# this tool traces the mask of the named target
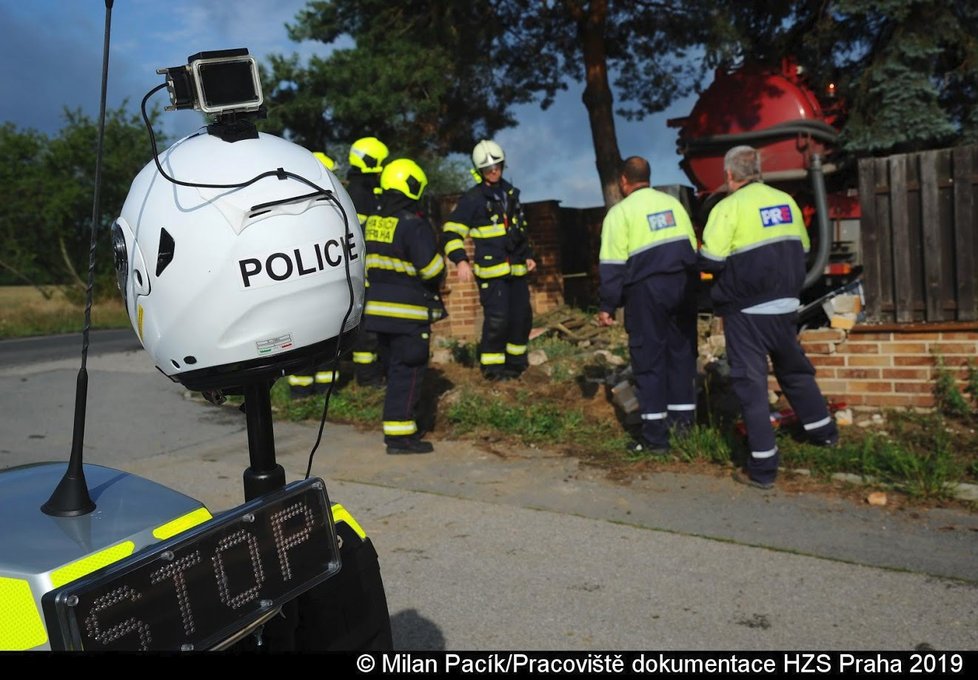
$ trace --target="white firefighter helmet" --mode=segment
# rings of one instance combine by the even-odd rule
[[[505,155],[501,146],[491,140],[482,140],[475,145],[472,154],[472,160],[475,167],[479,170],[505,161]]]
[[[112,233],[116,267],[127,311],[140,340],[163,373],[195,390],[232,388],[254,379],[278,376],[335,354],[338,341],[345,349],[352,341],[361,317],[364,287],[364,243],[353,202],[338,180],[310,151],[277,137],[265,134],[231,143],[205,133],[180,140],[158,158],[167,175],[181,182],[217,185],[238,184],[268,171],[281,173],[232,190],[176,185],[162,177],[152,161],[136,177]],[[335,199],[317,192],[308,184],[282,174],[283,169],[333,193]]]

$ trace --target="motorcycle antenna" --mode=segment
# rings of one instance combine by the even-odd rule
[[[90,495],[83,469],[83,450],[88,384],[87,364],[95,270],[95,251],[100,210],[103,149],[111,19],[111,12],[114,0],[104,0],[106,8],[104,34],[100,105],[96,157],[95,186],[91,227],[88,276],[83,332],[81,364],[76,381],[76,386],[72,446],[67,470],[49,500],[41,506],[41,511],[50,516],[67,517],[84,515],[93,511],[96,506]]]

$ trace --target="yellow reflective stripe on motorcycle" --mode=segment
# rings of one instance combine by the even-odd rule
[[[506,346],[506,353],[513,355],[524,355],[527,351],[527,345],[517,345],[508,343]]]
[[[376,254],[368,254],[366,258],[366,266],[368,271],[371,269],[377,269],[400,272],[412,276],[416,276],[417,272],[413,264],[409,262],[395,258],[388,257]]]
[[[464,244],[462,240],[458,239],[453,239],[447,243],[445,247],[445,254],[448,255],[455,251],[460,249],[464,249]]]
[[[501,353],[483,353],[480,358],[480,363],[484,365],[500,365],[505,363],[505,354]]]
[[[511,265],[505,262],[500,264],[489,267],[483,267],[477,264],[474,265],[473,268],[475,275],[481,278],[495,278],[507,275],[511,272]]]
[[[345,508],[339,504],[333,504],[331,509],[334,523],[342,522],[346,524],[362,539],[366,539],[366,533],[359,524]]]
[[[153,530],[153,536],[159,540],[164,540],[212,519],[211,513],[206,508],[202,507],[171,521]]]
[[[363,312],[368,315],[428,321],[429,317],[429,311],[428,307],[388,302],[372,301],[368,301]],[[435,318],[439,317],[436,313]]]
[[[410,435],[417,432],[416,422],[412,420],[413,421],[383,421],[383,426],[384,434],[388,436]]]
[[[135,548],[133,541],[126,541],[91,554],[57,569],[50,573],[52,585],[56,588],[76,580],[112,563],[116,562],[132,554]]]
[[[313,376],[288,375],[287,381],[290,386],[297,387],[307,387],[313,384]]]
[[[469,227],[463,224],[454,222],[446,222],[443,226],[443,232],[452,232],[458,234],[464,238],[469,234]]]
[[[474,239],[480,238],[485,239],[498,237],[506,235],[506,227],[503,225],[486,225],[479,227],[473,227],[469,232],[469,236]]]
[[[511,271],[510,273],[514,276],[525,276],[528,272],[526,265],[521,265],[515,264],[511,266]]]
[[[359,364],[370,364],[375,362],[378,358],[377,353],[365,352],[353,352],[352,358],[354,363]]]
[[[43,644],[47,641],[46,629],[33,597],[28,580],[0,577],[0,651],[25,651]]]
[[[331,384],[334,380],[338,380],[339,376],[338,371],[320,371],[315,374],[315,382],[321,384]]]
[[[420,274],[421,278],[427,280],[439,275],[443,271],[445,266],[444,259],[440,254],[436,254],[428,265],[421,269]]]

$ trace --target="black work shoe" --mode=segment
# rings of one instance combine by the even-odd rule
[[[432,452],[434,447],[430,442],[425,441],[412,437],[404,437],[403,441],[387,440],[387,453],[392,455],[399,454],[420,454]]]
[[[640,438],[630,441],[626,446],[626,450],[633,455],[664,456],[669,455],[669,449],[665,447],[657,447],[648,442],[644,438]]]
[[[499,382],[508,381],[513,379],[517,376],[504,372],[484,372],[484,378],[489,381],[494,382]]]
[[[775,486],[774,482],[760,482],[750,478],[746,473],[739,470],[735,470],[732,475],[732,479],[736,482],[754,488],[765,491],[772,490]]]

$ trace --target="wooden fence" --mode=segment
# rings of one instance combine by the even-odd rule
[[[976,278],[978,268],[978,146],[962,147],[866,159],[859,161],[859,188],[862,216],[860,230],[864,270],[863,279],[868,314],[870,322],[976,321]]]

